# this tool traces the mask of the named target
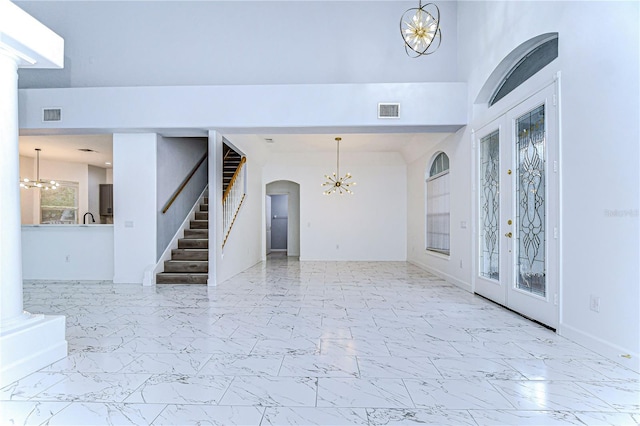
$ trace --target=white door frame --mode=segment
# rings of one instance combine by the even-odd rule
[[[484,121],[477,131],[472,131],[473,149],[472,172],[473,219],[473,250],[472,291],[482,295],[521,314],[558,330],[561,320],[560,298],[561,290],[560,197],[560,138],[559,73],[552,82],[544,85],[534,92],[516,102]],[[499,129],[500,144],[514,144],[514,121],[519,115],[545,103],[545,130],[546,134],[545,161],[545,205],[546,227],[545,262],[547,290],[546,296],[536,296],[513,287],[515,276],[515,261],[510,251],[515,253],[514,240],[504,235],[509,231],[506,221],[513,218],[502,217],[504,214],[516,215],[515,187],[508,188],[503,185],[513,185],[513,179],[504,180],[506,168],[512,168],[515,163],[515,157],[511,154],[507,164],[500,164],[500,187],[502,191],[508,191],[511,206],[501,206],[498,233],[500,240],[500,284],[492,286],[479,275],[480,259],[480,232],[479,179],[480,140],[495,129]]]

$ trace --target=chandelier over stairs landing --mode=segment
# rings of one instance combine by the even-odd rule
[[[337,152],[337,164],[336,171],[330,175],[323,176],[328,180],[322,184],[323,187],[329,187],[322,193],[325,195],[329,195],[337,192],[341,195],[345,194],[343,193],[354,194],[350,189],[351,186],[355,186],[357,184],[355,182],[351,182],[352,175],[349,173],[342,177],[340,175],[339,163],[340,151],[340,142],[342,138],[336,136]]]

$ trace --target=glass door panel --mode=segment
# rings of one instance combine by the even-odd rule
[[[516,130],[516,155],[517,171],[516,175],[517,227],[517,250],[516,263],[518,272],[516,276],[516,288],[544,297],[546,294],[545,235],[546,216],[545,211],[545,123],[544,104],[518,117],[515,122]]]
[[[499,280],[499,260],[500,250],[499,243],[500,201],[499,168],[500,164],[499,153],[499,130],[495,131],[480,139],[480,170],[479,209],[480,219],[479,223],[480,241],[479,275],[487,279]]]

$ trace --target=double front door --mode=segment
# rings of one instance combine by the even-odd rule
[[[477,201],[476,216],[477,230],[475,292],[555,329],[558,324],[558,202],[558,140],[555,86],[550,85],[475,132],[477,182],[476,187]]]

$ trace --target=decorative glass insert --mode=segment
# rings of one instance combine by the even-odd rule
[[[40,196],[41,224],[78,224],[78,182],[60,182],[60,186],[54,190],[40,190]]]
[[[480,223],[479,227],[480,233],[480,251],[479,272],[482,277],[499,280],[499,215],[500,202],[499,197],[499,131],[497,130],[481,139],[480,144]]]
[[[518,271],[516,283],[516,288],[541,296],[546,296],[546,280],[545,247],[546,243],[545,214],[545,110],[543,105],[518,118],[516,122],[517,138],[516,142],[517,186],[517,261]]]
[[[430,168],[429,177],[426,182],[427,198],[426,227],[426,249],[448,255],[450,254],[450,194],[449,171],[449,157],[444,153],[439,153],[433,161]]]

